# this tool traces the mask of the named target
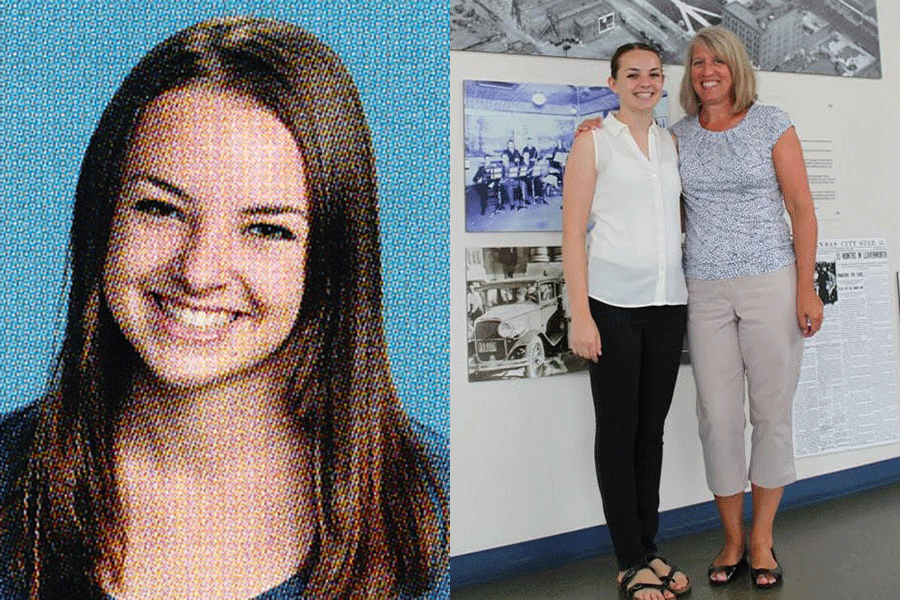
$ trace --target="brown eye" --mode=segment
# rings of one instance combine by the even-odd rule
[[[277,240],[291,241],[296,239],[296,235],[288,228],[268,223],[258,223],[249,226],[246,231],[252,235],[266,239]]]
[[[136,211],[151,216],[164,218],[167,217],[179,217],[181,213],[178,208],[171,204],[160,200],[150,199],[143,199],[135,202],[132,208]]]

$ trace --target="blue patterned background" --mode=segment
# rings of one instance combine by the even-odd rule
[[[72,201],[81,156],[101,112],[126,73],[155,44],[187,25],[214,16],[248,14],[292,21],[315,33],[341,55],[358,85],[374,137],[378,165],[385,280],[385,312],[392,367],[399,393],[411,414],[448,436],[448,371],[449,367],[448,254],[448,82],[446,5],[435,1],[363,0],[200,1],[28,2],[0,3],[2,45],[2,227],[2,359],[0,412],[30,401],[41,393],[61,330],[65,304],[64,260]]]

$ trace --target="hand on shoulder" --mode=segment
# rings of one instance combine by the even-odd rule
[[[577,128],[575,133],[576,139],[581,134],[596,129],[602,128],[603,118],[601,117],[594,117],[596,118],[588,119],[584,120]]]

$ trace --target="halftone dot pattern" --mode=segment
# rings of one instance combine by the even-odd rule
[[[343,58],[358,85],[373,134],[380,186],[386,328],[394,381],[411,415],[440,433],[421,433],[434,460],[446,460],[448,340],[447,210],[446,89],[447,74],[445,6],[430,3],[408,6],[395,2],[314,3],[180,2],[96,6],[89,2],[26,2],[3,12],[3,42],[8,51],[3,72],[2,121],[7,140],[3,172],[5,240],[3,263],[17,266],[4,281],[4,367],[0,412],[25,404],[41,395],[54,347],[62,334],[65,251],[75,183],[84,149],[102,111],[123,77],[145,52],[176,30],[212,16],[249,14],[293,22],[316,34]],[[443,486],[449,473],[447,462],[434,462]],[[427,598],[449,598],[447,580]]]
[[[73,193],[82,155],[100,114],[119,82],[145,52],[170,34],[190,24],[214,16],[246,14],[295,22],[318,36],[341,56],[357,84],[373,135],[379,180],[386,331],[395,385],[412,416],[448,435],[449,281],[447,262],[449,239],[447,192],[449,185],[447,139],[448,81],[446,5],[433,0],[417,3],[383,0],[339,2],[307,0],[96,3],[29,0],[2,8],[2,39],[5,52],[2,75],[3,189],[4,243],[0,259],[7,268],[3,278],[3,351],[1,412],[34,400],[44,387],[54,349],[60,338],[65,308],[64,264]]]

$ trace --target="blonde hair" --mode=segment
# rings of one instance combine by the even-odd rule
[[[693,88],[691,77],[691,65],[695,48],[701,44],[726,62],[731,71],[732,79],[732,93],[734,100],[733,111],[738,114],[749,108],[757,100],[755,75],[744,44],[734,33],[720,26],[711,26],[699,30],[695,35],[685,55],[685,68],[681,83],[680,102],[683,109],[688,116],[696,116],[700,110],[700,100]]]

